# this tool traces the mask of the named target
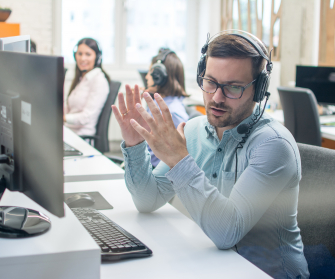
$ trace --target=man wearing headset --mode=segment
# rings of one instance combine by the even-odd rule
[[[160,109],[155,105],[149,94],[144,93],[144,97],[152,113],[152,118],[140,104],[138,88],[132,93],[130,87],[126,85],[126,102],[122,94],[119,95],[119,110],[113,107],[116,118],[120,125],[124,141],[121,146],[125,159],[126,171],[125,175],[126,183],[139,212],[152,212],[167,203],[173,196],[177,195],[192,217],[219,249],[233,248],[244,257],[274,278],[308,278],[309,274],[306,260],[303,253],[303,245],[297,223],[297,205],[301,171],[299,151],[293,137],[285,127],[262,113],[259,102],[266,96],[272,64],[262,43],[250,34],[234,34],[227,32],[208,40],[202,50],[202,57],[199,63],[197,81],[203,92],[207,116],[195,118],[179,125],[175,130],[169,111],[159,95],[154,94]],[[147,141],[156,155],[162,161],[153,172],[150,166],[150,159],[144,141]]]

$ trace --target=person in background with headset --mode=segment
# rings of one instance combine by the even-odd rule
[[[179,124],[188,120],[188,115],[183,104],[183,100],[186,95],[185,90],[185,82],[183,65],[178,56],[173,51],[163,48],[159,51],[158,55],[152,58],[150,69],[145,77],[147,81],[147,89],[144,90],[150,94],[159,93],[168,107],[171,114],[173,123],[176,128]],[[160,161],[155,155],[149,145],[147,146],[151,156],[151,164],[154,169]],[[147,112],[152,116],[150,109],[147,106]]]
[[[297,222],[297,207],[301,167],[299,151],[294,138],[286,128],[263,112],[266,104],[261,106],[260,102],[269,96],[267,92],[272,64],[263,43],[247,32],[227,30],[207,40],[201,51],[202,55],[198,65],[197,83],[202,90],[207,116],[197,117],[181,124],[175,130],[168,108],[158,93],[154,96],[159,108],[154,103],[148,93],[144,93],[144,97],[152,113],[152,118],[142,106],[138,91],[133,94],[128,88],[126,92],[126,103],[121,93],[119,110],[113,105],[113,110],[121,129],[124,140],[121,145],[125,160],[125,173],[126,185],[139,212],[152,212],[167,203],[176,194],[194,220],[220,250],[231,248],[274,278],[309,278],[308,266],[303,251],[303,244]],[[144,140],[148,142],[155,154],[162,162],[152,171],[150,167],[150,160]]]
[[[79,135],[95,135],[97,122],[106,100],[109,93],[109,88],[110,78],[102,68],[102,53],[96,41],[91,38],[82,38],[77,44],[74,50],[74,56],[76,63],[76,67],[75,76],[68,95],[64,97],[64,125],[68,127]]]

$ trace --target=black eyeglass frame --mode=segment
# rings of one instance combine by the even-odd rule
[[[236,98],[232,98],[227,96],[226,95],[224,92],[224,87],[229,86],[233,86],[230,84],[221,84],[210,79],[200,76],[197,77],[201,80],[200,84],[201,84],[200,88],[205,92],[208,94],[215,94],[218,88],[220,87],[223,94],[226,98],[233,99],[239,99],[243,96],[244,90],[251,86],[251,85],[257,81],[257,78],[252,81],[245,86],[234,86],[241,88],[242,91],[240,97]],[[215,84],[216,86],[216,90],[213,92],[208,92],[202,88],[203,84],[202,79],[208,80]]]

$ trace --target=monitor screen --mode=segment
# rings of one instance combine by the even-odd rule
[[[0,76],[0,147],[1,155],[5,155],[10,159],[8,163],[0,163],[0,174],[1,180],[9,190],[21,191],[50,212],[59,217],[64,216],[63,197],[63,84],[64,72],[63,57],[50,56],[13,52],[0,51],[0,64],[3,70]]]
[[[318,103],[323,104],[335,104],[335,67],[329,67],[307,66],[302,66],[298,65],[296,68],[296,87],[301,87],[310,89],[314,94],[316,98]]]
[[[30,37],[29,35],[26,35],[22,36],[18,36],[12,37],[0,38],[0,50],[6,51],[21,52],[30,52]]]

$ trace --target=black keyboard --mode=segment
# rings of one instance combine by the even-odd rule
[[[103,261],[114,261],[129,258],[146,257],[152,255],[152,251],[145,245],[135,237],[126,231],[97,210],[90,208],[71,208],[71,209],[82,224],[101,248],[101,257]]]
[[[81,156],[82,154],[82,152],[81,152],[70,145],[64,142],[63,143],[63,148],[64,156]]]

